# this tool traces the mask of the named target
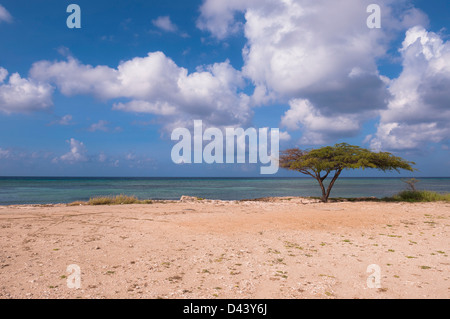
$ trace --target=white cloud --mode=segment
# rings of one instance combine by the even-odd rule
[[[79,162],[84,162],[88,160],[86,156],[87,150],[85,146],[82,142],[78,141],[73,138],[72,138],[68,141],[67,141],[70,145],[70,152],[67,153],[58,158],[54,158],[53,162],[58,162],[59,160],[65,162],[72,164]]]
[[[69,125],[72,120],[73,116],[69,114],[64,116],[63,116],[58,123],[58,124],[63,125]]]
[[[351,136],[357,133],[360,129],[360,125],[356,115],[345,115],[325,116],[309,102],[311,101],[296,99],[289,102],[290,108],[282,117],[281,124],[290,130],[297,130],[301,129],[304,133],[300,141],[301,143],[309,145],[328,143],[330,140],[345,136]]]
[[[11,15],[6,9],[6,8],[1,5],[0,6],[0,23],[3,22],[8,22],[8,23],[12,22],[13,19]]]
[[[195,72],[189,74],[187,69],[178,66],[161,52],[154,52],[145,57],[137,57],[130,60],[121,62],[116,69],[105,66],[96,66],[84,65],[70,56],[67,61],[55,62],[42,61],[34,64],[30,71],[31,77],[36,80],[54,83],[64,95],[89,94],[105,100],[120,98],[129,98],[129,102],[114,103],[113,109],[132,112],[149,113],[160,115],[167,124],[192,122],[192,119],[201,118],[206,122],[213,125],[238,125],[248,122],[252,114],[250,109],[248,96],[239,91],[246,85],[241,73],[233,68],[229,61],[201,67]]]
[[[389,104],[388,109],[381,112],[380,124],[374,137],[370,140],[371,146],[376,149],[390,149],[394,150],[413,149],[422,147],[428,143],[438,143],[450,140],[450,109],[449,105],[450,97],[450,47],[450,41],[444,42],[439,35],[432,32],[428,32],[422,27],[417,26],[407,30],[401,51],[403,60],[403,70],[399,77],[393,81],[389,88],[393,97]]]
[[[320,24],[320,29],[327,28],[333,30],[335,25],[339,28],[343,25],[353,21],[345,21],[345,11],[351,15],[360,14],[356,22],[358,24],[364,23],[363,27],[366,27],[365,23],[369,14],[366,11],[368,5],[374,2],[370,0],[337,0],[333,1],[321,0],[312,1],[308,0],[205,0],[200,8],[200,16],[197,21],[197,27],[202,30],[210,32],[212,36],[221,39],[232,36],[236,33],[244,30],[247,18],[247,13],[253,11],[258,11],[260,16],[271,19],[283,12],[285,8],[289,8],[294,15],[303,14],[307,15],[309,14],[316,15],[318,18],[323,17]],[[424,26],[428,24],[428,18],[423,12],[413,7],[410,0],[381,0],[376,2],[382,9],[383,26],[390,29],[407,28],[416,25],[422,25]],[[238,18],[242,15],[245,15],[245,22]],[[291,22],[287,20],[285,22]]]
[[[158,101],[154,103],[146,101],[138,100],[134,100],[127,103],[116,103],[112,106],[114,110],[120,110],[128,112],[145,113],[155,114],[160,115],[172,115],[176,114],[177,108],[169,103],[164,101]]]
[[[6,78],[8,75],[8,71],[4,68],[0,67],[0,83],[3,83]]]
[[[152,20],[153,25],[164,31],[169,32],[176,32],[178,31],[178,27],[172,22],[169,16],[161,16],[154,20]]]
[[[72,115],[68,114],[52,122],[48,125],[60,125],[64,126],[71,125],[71,122],[73,118]]]
[[[338,1],[306,1],[270,1],[272,7],[269,13],[266,7],[255,6],[245,9],[245,35],[248,40],[244,53],[245,65],[243,69],[244,75],[250,78],[260,91],[275,94],[276,99],[306,98],[319,108],[325,108],[333,112],[355,112],[362,108],[378,109],[385,106],[386,88],[384,81],[379,76],[376,64],[376,59],[386,53],[387,31],[371,30],[366,25],[366,8],[369,1],[352,0]],[[368,101],[362,106],[362,101]]]
[[[9,158],[11,153],[10,152],[9,150],[5,150],[1,148],[0,149],[0,159],[2,159]]]
[[[92,124],[88,129],[88,131],[92,132],[101,131],[106,132],[109,130],[108,126],[109,122],[104,120],[99,120],[99,122]]]
[[[13,113],[25,113],[35,111],[43,110],[47,109],[53,105],[52,98],[53,88],[49,84],[29,79],[22,78],[18,73],[13,73],[9,78],[9,82],[5,83],[4,82],[8,74],[5,68],[0,68],[0,110],[8,114]]]
[[[98,161],[102,163],[103,163],[107,160],[107,156],[102,152],[98,155]]]
[[[284,131],[280,131],[279,133],[279,137],[280,141],[289,141],[291,138],[290,134],[288,132]]]
[[[223,39],[242,30],[243,26],[242,23],[236,20],[236,14],[239,13],[245,12],[247,8],[258,4],[262,7],[270,3],[270,1],[262,0],[205,0],[200,9],[201,14],[197,22],[197,27],[202,30],[211,32],[211,34],[219,39]]]
[[[31,78],[39,80],[43,82],[54,82],[62,93],[69,96],[80,94],[93,94],[98,97],[105,99],[114,95],[119,84],[117,77],[117,70],[104,66],[93,67],[89,65],[84,65],[69,55],[67,61],[52,63],[48,61],[41,61],[34,64],[30,71]]]
[[[244,62],[243,75],[251,80],[256,87],[251,99],[251,105],[286,103],[295,100],[309,100],[309,107],[303,108],[295,107],[285,114],[282,120],[287,129],[302,129],[304,133],[304,140],[319,142],[335,138],[357,134],[364,120],[381,110],[386,109],[390,94],[388,88],[389,80],[378,73],[377,60],[386,56],[390,42],[401,31],[415,24],[427,24],[427,18],[422,12],[412,7],[409,0],[396,1],[390,0],[377,1],[382,10],[382,29],[369,29],[366,24],[368,14],[366,10],[372,0],[338,0],[334,1],[318,0],[265,0],[261,1],[247,0],[236,1],[216,0],[206,0],[201,9],[201,15],[197,24],[200,29],[210,32],[215,37],[221,40],[243,29],[247,41],[243,54]],[[239,14],[244,15],[244,21],[238,19]]]
[[[409,150],[418,149],[428,143],[438,143],[450,137],[450,131],[447,127],[438,125],[436,122],[411,124],[402,124],[395,122],[390,123],[381,123],[379,124],[375,138],[370,139],[370,145],[373,150]]]
[[[51,105],[52,83],[66,96],[81,94],[92,95],[105,101],[112,101],[113,109],[128,112],[156,114],[167,131],[176,127],[189,127],[194,119],[202,119],[208,126],[244,126],[249,123],[253,114],[251,107],[266,104],[289,104],[290,108],[282,117],[281,124],[290,131],[299,130],[303,132],[302,142],[323,143],[342,137],[355,136],[360,130],[364,121],[381,113],[381,121],[376,135],[366,139],[376,146],[389,145],[397,147],[408,143],[400,142],[414,127],[427,131],[420,136],[416,136],[417,146],[427,140],[439,141],[445,139],[448,108],[444,102],[449,100],[447,88],[450,84],[448,74],[448,46],[437,35],[427,32],[422,28],[412,28],[407,34],[403,47],[404,71],[398,79],[390,80],[380,75],[377,64],[378,59],[385,57],[392,39],[405,29],[416,24],[427,25],[427,17],[412,6],[409,0],[380,0],[383,21],[381,29],[369,29],[365,23],[368,16],[366,9],[372,0],[297,0],[206,0],[201,7],[197,26],[220,40],[242,31],[247,41],[243,51],[244,65],[242,71],[234,69],[229,61],[198,67],[194,73],[180,66],[160,51],[123,61],[115,68],[104,65],[86,65],[67,54],[67,61],[41,61],[34,64],[27,79],[23,79],[17,74],[11,75],[9,83],[3,84],[8,75],[6,69],[0,68],[0,110],[8,113],[44,109]],[[179,32],[167,15],[153,20],[155,26],[168,32]],[[252,97],[243,92],[248,79],[255,87]],[[107,129],[106,123],[98,122],[91,127],[91,131]],[[28,90],[16,95],[17,89],[26,86]],[[289,132],[284,132],[283,138],[290,138]]]

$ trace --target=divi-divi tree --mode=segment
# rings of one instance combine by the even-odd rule
[[[411,166],[416,163],[407,161],[400,157],[395,156],[387,152],[375,152],[356,146],[345,143],[341,143],[333,146],[328,146],[320,148],[308,150],[302,150],[298,148],[289,149],[281,152],[279,165],[283,168],[296,171],[311,176],[317,180],[322,190],[322,201],[327,202],[332,188],[335,182],[344,170],[359,169],[377,169],[385,172],[394,170],[400,173],[400,169],[411,171],[416,170]],[[333,177],[327,187],[324,186],[324,181],[328,176]]]

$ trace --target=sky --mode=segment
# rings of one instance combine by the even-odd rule
[[[377,151],[389,152],[416,163],[414,173],[400,172],[356,171],[346,172],[344,176],[429,177],[449,177],[450,171],[450,2],[446,0],[334,0],[233,0],[166,1],[0,0],[0,176],[30,176],[259,177],[261,164],[177,164],[172,161],[171,150],[177,142],[170,139],[175,128],[192,129],[194,120],[202,120],[204,128],[277,128],[280,132],[280,150],[296,147],[308,149],[344,142]],[[366,9],[372,4],[378,5],[381,10],[380,28],[369,28],[367,21],[373,12]],[[80,7],[80,28],[69,28],[67,21],[73,12],[66,10],[71,3]],[[295,177],[300,173],[281,170],[274,177]]]

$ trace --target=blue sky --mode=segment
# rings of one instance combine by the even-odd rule
[[[308,1],[280,0],[122,1],[0,0],[0,176],[259,176],[259,165],[243,164],[193,164],[175,165],[171,159],[171,150],[175,143],[169,139],[175,127],[191,128],[194,120],[203,120],[206,127],[232,127],[279,128],[282,135],[280,149],[294,147],[309,148],[346,142],[377,150],[388,151],[417,163],[415,176],[450,176],[450,92],[450,5],[449,1],[369,0]],[[81,29],[68,29],[66,7],[73,2],[81,7]],[[381,7],[381,29],[367,28],[367,6],[373,2]],[[346,176],[395,176],[399,175],[356,171]],[[294,172],[281,171],[276,176],[300,176]]]

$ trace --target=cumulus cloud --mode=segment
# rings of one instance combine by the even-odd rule
[[[366,8],[374,1],[366,0],[309,1],[273,0],[254,1],[250,0],[235,1],[215,0],[206,0],[201,9],[201,16],[198,21],[198,27],[209,32],[218,39],[223,39],[242,30],[247,40],[243,53],[244,63],[242,74],[251,80],[255,87],[251,100],[252,105],[275,103],[288,103],[296,106],[283,116],[282,122],[289,129],[302,129],[305,135],[304,139],[319,142],[338,137],[335,133],[356,134],[366,118],[380,110],[386,109],[388,102],[391,97],[388,88],[389,80],[378,73],[377,60],[385,56],[394,35],[415,24],[427,24],[427,18],[422,12],[412,7],[408,1],[383,0],[378,2],[382,9],[383,25],[382,29],[369,29],[366,24],[368,15]],[[320,133],[316,126],[320,123],[327,123],[326,129]],[[309,101],[303,108],[298,106],[297,100]],[[345,117],[351,119],[351,125],[346,125]],[[237,18],[240,14],[244,15],[244,20]],[[343,130],[343,125],[349,128]]]
[[[302,129],[304,135],[303,140],[317,143],[338,137],[340,132],[345,136],[358,133],[363,121],[380,110],[386,109],[390,94],[387,87],[389,80],[379,74],[376,60],[386,54],[392,34],[414,23],[426,23],[426,17],[418,10],[406,6],[407,1],[401,1],[394,5],[394,1],[387,0],[381,1],[384,25],[382,29],[369,29],[366,24],[368,15],[366,9],[373,1],[365,0],[314,1],[266,0],[261,1],[245,0],[241,1],[207,0],[201,7],[201,15],[197,23],[198,27],[209,32],[220,40],[242,30],[247,40],[243,53],[244,63],[242,74],[251,80],[255,87],[251,101],[252,105],[267,104],[271,102],[279,102],[289,103],[291,109],[283,115],[282,124],[290,130]],[[244,15],[244,22],[237,19],[239,13]]]
[[[92,94],[100,98],[106,99],[114,94],[112,93],[117,91],[118,82],[117,77],[117,71],[106,66],[93,67],[89,65],[84,65],[69,55],[67,61],[57,62],[42,61],[34,63],[30,71],[31,78],[44,82],[48,82],[55,83],[60,91],[65,95],[70,96],[78,94]]]
[[[417,26],[407,30],[401,51],[403,62],[403,69],[399,77],[391,82],[389,89],[393,97],[389,103],[388,109],[381,112],[381,119],[376,134],[369,139],[371,146],[376,149],[386,149],[399,150],[414,149],[422,147],[427,143],[436,143],[448,141],[450,137],[450,110],[449,106],[450,96],[450,45],[449,41],[444,42],[438,34],[426,31],[423,27]]]
[[[174,33],[178,34],[179,35],[184,38],[188,38],[189,36],[190,35],[185,32],[180,31],[177,25],[172,22],[169,16],[161,16],[156,19],[152,20],[152,24],[159,29],[165,32]]]
[[[73,124],[71,122],[73,118],[72,115],[68,114],[61,117],[56,120],[51,122],[49,125],[60,125],[65,126]]]
[[[279,133],[279,137],[280,141],[289,141],[291,138],[290,134],[288,132],[284,131],[280,131]]]
[[[68,114],[64,116],[58,121],[59,126],[60,125],[69,125],[72,120],[72,115]]]
[[[333,26],[341,27],[340,23],[347,24],[352,21],[344,21],[345,11],[352,15],[358,14],[359,16],[355,22],[360,24],[364,21],[364,28],[368,15],[366,12],[368,5],[373,3],[373,1],[367,0],[336,0],[332,2],[324,0],[317,0],[315,1],[305,0],[205,0],[200,8],[200,15],[197,21],[197,27],[202,30],[210,32],[211,35],[219,39],[224,39],[244,30],[248,21],[247,13],[259,12],[259,15],[271,19],[271,16],[278,15],[284,11],[284,8],[292,9],[293,15],[304,14],[304,18],[310,14],[315,15],[320,19],[319,15],[323,16],[323,20],[316,20],[320,25],[320,30],[327,28],[333,31]],[[381,0],[376,3],[381,6],[383,17],[383,26],[392,29],[407,28],[416,25],[421,25],[426,26],[428,23],[428,17],[421,11],[413,7],[410,0]],[[239,18],[244,14],[244,19]]]
[[[47,83],[44,83],[30,79],[22,78],[18,73],[14,73],[9,77],[9,81],[5,83],[8,73],[6,69],[0,67],[0,111],[8,114],[13,113],[25,113],[47,109],[53,105],[52,99],[53,87]]]
[[[8,71],[4,68],[0,67],[0,83],[3,83],[6,78],[8,75]]]
[[[162,52],[152,52],[145,56],[122,61],[117,67],[87,65],[67,54],[65,61],[41,61],[34,64],[27,80],[14,73],[6,84],[8,72],[0,67],[0,110],[8,113],[44,109],[51,105],[52,84],[65,96],[91,95],[105,101],[111,101],[113,110],[129,112],[154,114],[167,131],[177,127],[189,127],[194,119],[202,119],[206,126],[244,126],[250,123],[253,113],[252,107],[268,104],[288,104],[289,108],[281,118],[281,124],[289,131],[302,130],[302,143],[316,144],[327,143],[342,137],[354,136],[360,132],[363,122],[382,114],[377,133],[367,139],[373,147],[406,147],[405,137],[413,135],[417,143],[408,143],[408,148],[417,146],[426,141],[441,141],[449,137],[446,132],[449,78],[448,73],[448,44],[436,35],[414,25],[427,25],[427,18],[421,11],[414,8],[409,0],[378,0],[382,10],[382,29],[369,29],[366,24],[368,14],[366,9],[372,0],[297,0],[205,0],[201,7],[197,26],[218,39],[225,39],[241,31],[247,42],[242,52],[244,62],[242,70],[236,70],[229,61],[201,66],[193,72],[179,66]],[[398,79],[391,80],[381,75],[378,69],[378,59],[386,57],[391,41],[409,28],[402,48],[403,71]],[[178,32],[177,26],[165,15],[152,21],[155,26],[167,32]],[[248,79],[254,85],[254,92],[250,96],[244,93]],[[107,129],[106,124],[100,122],[89,128],[93,131]],[[424,131],[420,136],[412,134],[417,128]],[[284,140],[291,138],[289,132],[283,132]],[[24,87],[22,94],[12,94]]]
[[[9,158],[11,153],[9,150],[7,150],[0,148],[0,159],[2,159]]]
[[[102,152],[98,155],[98,161],[102,163],[103,163],[107,160],[107,156]]]
[[[108,126],[109,122],[104,120],[100,120],[100,121],[91,125],[88,129],[88,131],[92,132],[101,131],[106,132],[109,130]]]
[[[218,63],[197,68],[196,72],[190,73],[184,68],[178,66],[161,52],[150,53],[145,57],[137,57],[120,63],[117,68],[111,68],[107,66],[95,66],[85,65],[71,57],[64,61],[55,62],[41,61],[34,64],[30,71],[31,77],[37,80],[54,84],[64,94],[69,96],[77,94],[90,94],[104,100],[113,100],[119,98],[128,98],[129,102],[115,102],[112,107],[117,110],[142,113],[149,113],[163,116],[166,126],[182,124],[200,118],[212,125],[240,125],[249,121],[252,115],[248,96],[241,92],[245,84],[244,78],[240,72],[232,67],[229,61]]]
[[[11,15],[6,9],[6,8],[1,5],[0,6],[0,23],[3,22],[8,22],[8,23],[12,22],[13,19]]]
[[[85,162],[88,160],[86,155],[87,151],[86,147],[85,147],[84,143],[81,142],[72,138],[68,141],[67,141],[70,145],[70,152],[67,153],[58,158],[54,158],[53,162],[56,163],[60,161],[65,162],[72,164],[80,162]]]
[[[177,108],[169,103],[165,101],[150,102],[146,101],[138,100],[134,100],[126,103],[116,103],[112,106],[114,110],[120,110],[129,112],[142,113],[147,113],[161,115],[175,115],[177,112]]]
[[[332,138],[351,136],[357,133],[360,129],[360,124],[357,119],[357,115],[343,115],[327,116],[322,114],[318,109],[313,106],[309,100],[295,99],[290,101],[290,109],[282,116],[281,124],[290,130],[297,130],[302,129],[304,133],[300,141],[303,144],[311,145],[328,143]]]
[[[270,3],[270,1],[262,0],[228,0],[224,1],[220,0],[205,0],[200,9],[201,14],[197,21],[197,27],[202,30],[211,32],[210,33],[219,39],[223,39],[231,35],[235,34],[243,29],[243,23],[236,19],[236,15],[245,11],[250,7],[260,3],[260,6],[264,6]]]
[[[319,108],[334,112],[342,112],[349,113],[358,111],[362,108],[367,109],[377,109],[385,107],[387,95],[385,82],[378,74],[376,59],[386,54],[389,27],[378,30],[369,29],[366,24],[366,9],[370,1],[351,0],[331,1],[320,1],[271,1],[270,14],[265,6],[257,6],[246,9],[245,35],[248,40],[244,53],[245,65],[243,69],[244,74],[253,80],[254,84],[262,91],[275,94],[276,99],[306,98]],[[387,21],[389,16],[384,16]]]
[[[164,31],[169,32],[176,32],[178,31],[178,27],[172,22],[169,16],[161,16],[156,19],[152,20],[153,25]]]

